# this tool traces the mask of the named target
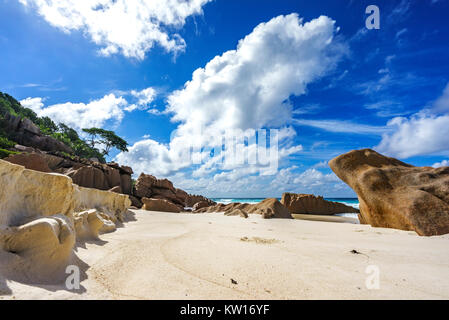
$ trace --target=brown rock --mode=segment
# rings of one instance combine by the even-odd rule
[[[73,162],[56,156],[44,153],[41,153],[41,155],[46,162],[51,171],[57,172],[58,168],[69,168],[73,166],[74,164]]]
[[[86,166],[79,169],[67,172],[67,175],[72,178],[73,182],[78,185],[84,187],[89,188],[93,188],[103,190],[108,190],[109,186],[105,178],[103,171],[97,168],[90,166]]]
[[[152,198],[165,199],[170,201],[174,203],[179,205],[184,206],[184,201],[181,201],[183,200],[177,198],[175,193],[173,190],[154,187],[152,189],[153,193]]]
[[[104,178],[107,185],[110,188],[121,185],[121,181],[120,172],[116,167],[112,167],[109,165],[104,165],[102,166],[102,170],[103,172],[105,177]]]
[[[188,207],[193,207],[194,205],[195,204],[199,202],[204,201],[208,202],[210,206],[216,205],[217,203],[203,196],[199,195],[188,195],[187,199],[186,197],[185,205]]]
[[[21,119],[20,117],[9,114],[4,114],[4,123],[5,129],[11,136],[11,140],[18,142],[21,145],[38,149],[46,151],[62,151],[68,153],[73,153],[72,149],[60,141],[48,136],[43,135],[40,131],[38,127],[28,119],[26,118]]]
[[[254,205],[247,210],[248,213],[252,213],[261,214],[264,219],[275,218],[282,218],[291,219],[292,217],[290,213],[287,208],[280,203],[276,198],[270,198],[266,199],[259,203]]]
[[[142,199],[143,205],[142,209],[145,210],[150,211],[171,212],[177,213],[181,212],[181,211],[178,206],[166,200],[162,199],[154,199],[144,198]]]
[[[360,204],[360,221],[375,227],[382,227],[416,231],[419,235],[426,236],[440,235],[449,233],[449,167],[436,168],[426,167],[415,167],[393,158],[389,158],[369,149],[350,151],[330,161],[329,165],[333,171],[357,193]]]
[[[139,192],[145,192],[145,189],[152,188],[156,188],[167,189],[171,190],[175,192],[172,182],[166,179],[158,179],[154,176],[141,173],[141,174],[137,180],[136,185],[136,191]]]
[[[267,219],[272,218],[282,218],[291,219],[292,217],[290,213],[287,208],[280,203],[277,199],[273,198],[269,198],[257,204],[237,203],[233,203],[225,205],[221,204],[200,209],[196,211],[197,213],[224,212],[226,215],[236,210],[240,210],[247,213],[252,214],[260,214],[263,218]]]
[[[125,174],[130,175],[130,176],[134,173],[131,167],[127,166],[121,166],[120,168],[124,175]]]
[[[122,192],[121,188],[120,186],[116,186],[112,188],[109,190],[109,191],[121,194]]]
[[[154,187],[168,189],[173,191],[174,193],[175,191],[174,187],[172,183],[172,182],[167,179],[157,179],[155,184]]]
[[[175,194],[178,199],[185,205],[186,205],[186,202],[189,196],[189,194],[183,190],[181,189],[177,189],[176,187],[175,192]]]
[[[117,163],[112,161],[112,162],[107,163],[108,166],[112,168],[119,169],[120,169],[120,165]]]
[[[23,166],[27,169],[43,172],[47,173],[51,171],[47,164],[47,163],[41,154],[33,153],[20,153],[22,154],[11,155],[4,159],[2,159],[11,163],[16,164]]]
[[[143,204],[140,199],[131,195],[130,197],[129,195],[130,201],[131,199],[132,206],[136,207],[137,208],[142,208]]]
[[[132,180],[131,175],[127,174],[121,174],[120,177],[122,192],[125,194],[131,195],[132,193]]]
[[[151,197],[153,193],[151,189],[157,179],[153,176],[151,175],[147,175],[143,173],[142,172],[136,182],[134,194],[136,196],[142,198],[146,197],[149,198]]]
[[[206,201],[199,201],[201,202],[197,202],[193,207],[192,210],[195,211],[200,209],[205,208],[210,206],[210,203]]]
[[[240,209],[236,209],[230,212],[225,213],[226,216],[239,216],[244,218],[248,218],[248,213]]]
[[[193,196],[182,190],[174,188],[173,183],[166,179],[157,179],[156,177],[142,173],[139,177],[136,182],[134,193],[135,196],[141,198],[145,197],[148,198],[165,199],[176,204],[182,208],[186,207],[192,207],[196,203],[202,201],[207,201],[211,205],[216,204],[216,203],[204,197],[200,196]]]
[[[35,135],[39,135],[41,134],[40,130],[31,120],[27,118],[23,118],[22,121],[21,126],[22,130],[27,131],[27,132]]]
[[[22,152],[31,153],[36,152],[36,149],[32,148],[33,147],[28,147],[20,145],[21,144],[16,144],[14,147],[17,151]]]
[[[358,209],[339,203],[325,200],[323,197],[309,194],[304,194],[284,193],[282,197],[281,203],[293,214],[304,214],[327,215],[331,215],[341,213],[359,213]]]

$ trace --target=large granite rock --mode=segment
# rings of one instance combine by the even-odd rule
[[[192,210],[195,211],[199,210],[200,209],[205,208],[210,206],[210,203],[206,201],[199,201],[201,202],[197,202],[193,207]]]
[[[359,213],[358,209],[339,203],[325,200],[323,197],[310,194],[304,194],[284,193],[282,197],[281,202],[292,214],[305,214],[326,215],[330,215],[342,213]]]
[[[11,155],[4,159],[4,160],[14,164],[17,164],[23,166],[28,169],[43,172],[51,172],[51,171],[47,163],[43,157],[39,154],[35,153],[22,153],[15,155]]]
[[[75,184],[85,187],[89,188],[93,188],[103,190],[108,190],[109,185],[107,182],[105,173],[101,169],[91,166],[85,166],[75,169],[70,169],[64,173],[71,178]]]
[[[175,195],[175,190],[172,183],[166,179],[158,179],[151,175],[142,173],[139,177],[136,182],[135,190],[134,195],[142,198],[146,197],[150,197],[154,194],[157,194],[158,190],[159,192],[163,191],[168,190]],[[157,189],[155,193],[153,189]]]
[[[169,201],[162,199],[156,199],[142,198],[143,205],[142,209],[145,210],[150,211],[171,212],[177,213],[181,212],[181,209],[177,206]]]
[[[48,136],[43,135],[38,127],[30,120],[26,118],[22,119],[13,115],[9,114],[5,114],[3,123],[5,127],[4,130],[8,132],[11,136],[12,140],[17,142],[21,145],[36,148],[45,151],[59,151],[69,153],[73,153],[72,149],[60,141]]]
[[[143,205],[142,201],[138,198],[134,196],[131,195],[130,198],[131,202],[133,207],[137,208],[141,208]]]
[[[449,233],[449,167],[436,168],[426,167],[416,167],[393,158],[386,157],[370,149],[363,149],[349,152],[330,161],[329,165],[336,175],[349,185],[357,193],[360,204],[360,221],[375,227],[383,227],[416,231],[419,235],[426,236],[440,235]]]
[[[89,160],[76,157],[69,157],[59,154],[58,155],[41,152],[37,153],[24,153],[16,155],[12,155],[4,159],[9,162],[21,165],[28,169],[44,172],[51,172],[63,174],[69,176],[75,184],[83,187],[104,190],[109,190],[114,188],[115,191],[120,190],[120,193],[131,195],[132,191],[132,182],[131,178],[132,170],[130,167],[121,167],[114,163],[104,164]]]
[[[282,218],[291,219],[292,217],[290,213],[286,207],[280,203],[277,199],[273,198],[268,198],[257,204],[238,203],[224,204],[219,204],[196,210],[195,213],[201,213],[222,212],[226,215],[233,215],[237,212],[243,216],[246,214],[260,214],[264,219],[275,218]]]
[[[216,205],[217,203],[203,196],[199,195],[188,195],[185,202],[186,207],[193,207],[196,203],[201,202],[206,202],[210,205],[208,206]]]
[[[141,173],[136,182],[135,189],[133,195],[138,198],[148,198],[168,200],[170,202],[182,208],[187,207],[193,207],[194,204],[198,202],[204,201],[211,205],[215,205],[215,202],[202,196],[190,195],[186,192],[180,189],[175,188],[172,182],[166,179],[158,179],[151,175]]]

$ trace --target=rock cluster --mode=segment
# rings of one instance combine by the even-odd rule
[[[80,158],[75,156],[69,157],[59,153],[54,154],[41,152],[37,150],[32,153],[23,153],[16,155],[12,155],[4,159],[9,162],[21,165],[28,169],[44,172],[50,172],[63,174],[69,176],[73,181],[77,185],[88,188],[92,188],[102,190],[109,190],[114,188],[115,192],[132,195],[132,181],[131,176],[133,172],[131,168],[113,163],[104,164],[94,161]]]
[[[339,203],[325,200],[322,196],[317,196],[310,194],[302,194],[284,193],[282,197],[281,202],[292,214],[304,214],[327,215],[332,215],[342,213],[359,213],[358,209]]]
[[[166,179],[158,179],[154,176],[142,173],[136,181],[135,188],[133,193],[134,199],[132,199],[133,203],[137,208],[140,202],[145,203],[144,199],[165,200],[178,207],[178,212],[182,211],[187,207],[192,207],[196,204],[201,202],[203,207],[208,206],[215,205],[216,203],[202,196],[190,195],[186,192],[180,189],[174,187],[172,182]],[[149,206],[144,206],[149,210]],[[160,212],[165,210],[156,210]],[[175,211],[167,211],[171,213]]]
[[[72,149],[60,141],[48,136],[43,135],[38,127],[30,120],[26,118],[21,118],[8,113],[4,115],[4,120],[3,122],[5,126],[4,130],[10,133],[13,140],[24,146],[36,148],[45,151],[59,151],[69,153],[73,153]]]
[[[386,157],[370,149],[352,151],[335,158],[329,162],[331,168],[339,178],[345,182],[357,193],[360,204],[360,210],[359,219],[362,223],[369,224],[375,227],[383,227],[414,231],[423,236],[441,235],[449,233],[449,167],[436,168],[426,167],[416,167],[393,158]]]
[[[291,219],[292,217],[290,213],[286,207],[280,203],[277,199],[273,198],[268,198],[259,203],[255,204],[239,203],[223,204],[219,204],[196,210],[195,213],[203,213],[222,212],[226,215],[239,215],[246,218],[249,214],[260,214],[264,219],[275,218],[282,218]]]
[[[142,198],[143,207],[141,208],[144,210],[150,211],[171,212],[177,213],[181,212],[181,210],[178,206],[167,200],[163,199],[156,199]]]
[[[16,148],[23,150],[23,153],[9,156],[3,160],[23,166],[28,169],[49,173],[56,173],[63,174],[71,178],[73,182],[79,186],[89,188],[101,190],[109,190],[116,193],[120,193],[129,195],[133,206],[137,208],[143,207],[143,198],[153,199],[166,200],[177,207],[179,211],[183,211],[187,207],[191,207],[200,202],[203,207],[217,204],[216,203],[202,196],[189,194],[183,190],[174,187],[172,182],[166,179],[158,179],[154,176],[142,173],[137,180],[134,188],[131,176],[133,172],[132,168],[125,166],[120,166],[114,162],[103,164],[93,160],[85,159],[75,156],[68,156],[58,152],[45,152],[35,149],[18,145]]]

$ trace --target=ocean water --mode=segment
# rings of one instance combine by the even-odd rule
[[[255,204],[260,202],[264,200],[266,198],[212,198],[212,200],[218,203],[228,204],[233,203],[244,203]],[[359,202],[357,198],[325,198],[325,200],[342,203],[343,204],[359,209]],[[341,214],[337,214],[337,216],[340,216],[354,218],[358,219],[358,215],[354,213],[345,213]],[[282,199],[278,198],[279,202]]]

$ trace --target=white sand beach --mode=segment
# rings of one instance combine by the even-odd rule
[[[227,217],[220,214],[178,214],[134,210],[131,219],[115,232],[99,236],[101,240],[78,244],[76,252],[81,270],[81,289],[75,293],[67,290],[64,285],[29,285],[0,278],[0,299],[269,299],[449,299],[449,235],[434,237],[420,237],[413,232],[376,228],[365,225],[317,221],[276,219],[264,220],[258,215],[250,215],[249,220],[238,217]],[[367,277],[366,268],[371,265],[378,266],[380,273],[379,290],[368,290],[365,283]]]

